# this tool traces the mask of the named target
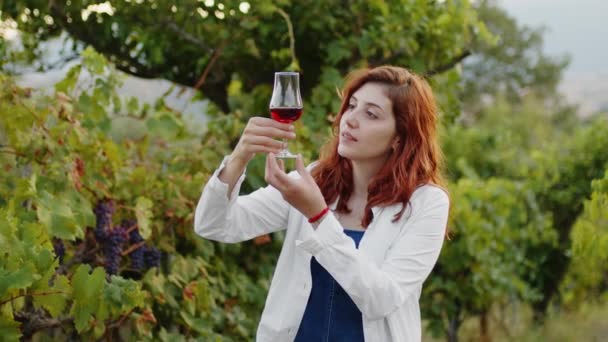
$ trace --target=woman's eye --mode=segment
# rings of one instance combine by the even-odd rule
[[[348,104],[348,109],[352,109],[356,107],[355,106],[354,104]]]
[[[373,113],[369,111],[367,111],[367,115],[375,119],[379,117]]]

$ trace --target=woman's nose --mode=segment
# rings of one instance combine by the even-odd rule
[[[357,127],[358,123],[356,119],[356,111],[351,111],[348,113],[346,113],[345,117],[345,121],[348,126],[352,128],[353,128]]]

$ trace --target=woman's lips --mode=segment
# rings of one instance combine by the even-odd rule
[[[353,136],[349,133],[348,132],[344,132],[343,134],[342,132],[342,137],[343,137],[345,141],[357,142],[358,140]]]

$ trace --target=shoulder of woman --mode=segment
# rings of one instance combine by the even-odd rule
[[[430,183],[426,183],[421,185],[416,188],[411,197],[411,202],[423,202],[421,203],[429,202],[438,203],[436,202],[445,203],[450,203],[449,194],[446,189],[435,184]]]
[[[309,171],[309,172],[317,166],[319,162],[320,161],[316,160],[312,162],[305,168]]]

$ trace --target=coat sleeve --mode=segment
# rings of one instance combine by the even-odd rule
[[[225,166],[229,157],[225,157],[221,165],[209,179],[203,190],[195,211],[194,226],[195,232],[202,237],[219,242],[234,243],[245,241],[258,236],[281,230],[286,229],[289,210],[289,205],[282,197],[281,193],[273,187],[269,186],[257,190],[248,195],[238,196],[241,185],[245,178],[245,172],[240,176],[229,197],[228,192],[228,185],[219,179],[218,175]]]
[[[380,266],[365,257],[356,247],[352,239],[343,233],[343,228],[333,214],[327,215],[316,229],[311,238],[304,241],[296,241],[297,245],[315,256],[316,260],[327,270],[349,295],[365,317],[370,320],[383,319],[403,304],[405,300],[419,288],[430,273],[438,258],[443,243],[449,211],[449,199],[446,193],[438,187],[432,186],[422,200],[415,203],[415,209],[402,228],[404,232],[390,249],[384,261]]]

